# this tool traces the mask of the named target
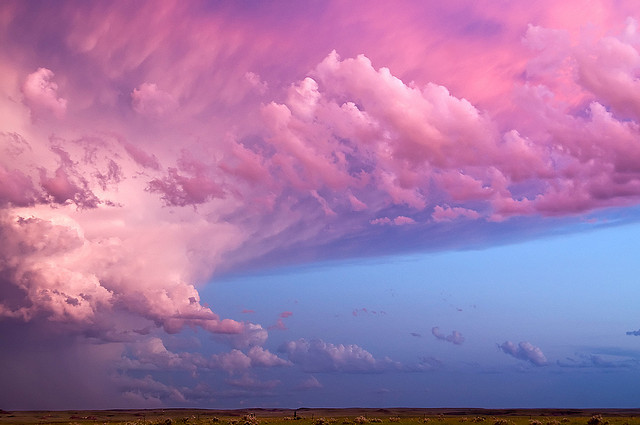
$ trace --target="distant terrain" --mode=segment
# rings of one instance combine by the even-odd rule
[[[434,408],[423,409],[417,408],[323,408],[269,409],[256,408],[232,410],[185,409],[108,410],[30,411],[8,411],[0,410],[0,424],[95,424],[164,425],[182,424],[199,425],[205,424],[234,425],[293,425],[294,420],[297,425],[356,425],[379,424],[408,425],[456,425],[460,424],[497,425],[640,425],[640,409],[520,409]]]

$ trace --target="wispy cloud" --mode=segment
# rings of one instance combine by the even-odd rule
[[[614,368],[634,368],[640,366],[640,361],[636,358],[631,358],[626,356],[599,354],[584,354],[576,356],[578,358],[568,357],[566,359],[557,361],[557,365],[564,368],[601,368],[605,369]]]

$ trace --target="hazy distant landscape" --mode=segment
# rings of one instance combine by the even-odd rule
[[[378,424],[413,425],[421,424],[438,425],[476,424],[485,425],[640,425],[640,409],[462,409],[374,408],[324,409],[301,408],[297,409],[250,409],[228,410],[188,409],[110,410],[65,411],[26,411],[14,412],[0,411],[0,423],[9,424],[132,424],[164,425],[179,424],[202,425],[207,424],[230,425],[321,425],[355,425]]]

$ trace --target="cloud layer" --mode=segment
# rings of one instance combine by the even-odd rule
[[[281,264],[477,243],[479,234],[528,233],[513,222],[521,218],[535,228],[557,217],[577,217],[607,208],[636,205],[640,199],[640,105],[637,99],[640,37],[632,2],[595,2],[601,7],[578,20],[551,1],[539,10],[481,2],[460,14],[455,5],[409,3],[406,7],[335,2],[283,12],[284,5],[260,5],[254,14],[241,6],[175,2],[55,3],[34,4],[9,1],[0,6],[0,148],[0,318],[6,327],[39,333],[52,325],[82,351],[91,352],[95,343],[114,348],[104,365],[122,360],[123,369],[104,367],[106,377],[133,403],[181,403],[215,394],[203,388],[201,395],[167,385],[152,373],[141,377],[140,370],[225,371],[225,384],[240,392],[271,391],[279,380],[261,379],[254,370],[296,366],[305,372],[376,372],[400,369],[393,360],[376,358],[357,344],[336,345],[308,336],[282,345],[283,359],[269,351],[267,326],[220,316],[216,307],[202,302],[198,288],[219,275]],[[225,348],[213,355],[169,351],[164,342],[188,329],[203,331]],[[505,353],[539,366],[547,361],[538,347],[507,342],[500,346]],[[456,330],[448,336],[433,328],[434,337],[460,345],[464,339]],[[316,378],[306,377],[299,386],[310,389],[324,386]],[[285,331],[286,311],[270,329]],[[398,34],[399,43],[380,34]]]

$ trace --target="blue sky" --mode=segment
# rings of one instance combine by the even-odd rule
[[[324,386],[300,397],[300,404],[292,403],[286,398],[278,403],[292,407],[300,405],[324,405],[328,392],[336,395],[330,405],[484,406],[493,407],[627,407],[635,405],[640,352],[637,337],[625,334],[638,327],[636,300],[640,294],[637,282],[639,266],[632,253],[640,232],[638,223],[601,226],[583,223],[576,226],[593,229],[478,249],[406,255],[276,269],[253,275],[220,278],[201,291],[204,300],[217,300],[216,310],[240,321],[247,313],[257,322],[275,325],[282,311],[293,313],[283,321],[287,329],[271,331],[268,346],[275,352],[283,342],[300,338],[318,339],[335,344],[358,344],[379,359],[387,356],[409,368],[417,368],[423,358],[432,358],[436,367],[422,371],[390,371],[365,377],[332,373],[313,374]],[[528,341],[542,350],[548,362],[542,366],[507,355],[498,346],[507,341]],[[465,339],[459,346],[436,338],[431,332],[436,325],[447,336],[457,329]],[[351,385],[363,385],[379,395],[354,397]]]

